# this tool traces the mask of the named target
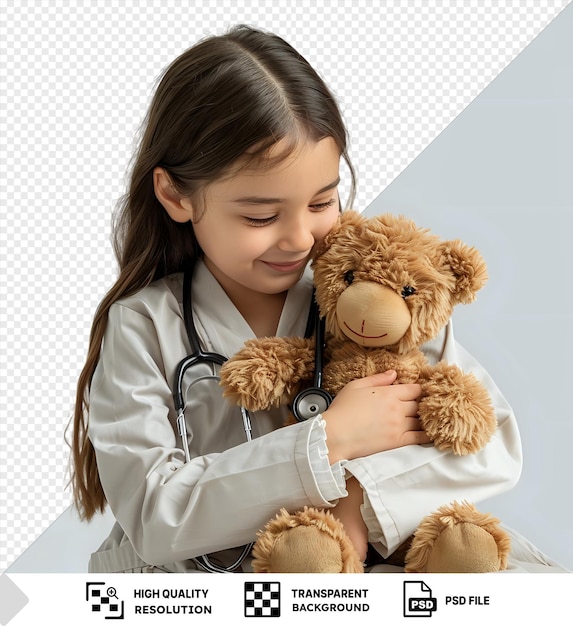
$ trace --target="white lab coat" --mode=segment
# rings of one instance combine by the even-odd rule
[[[282,507],[292,510],[308,505],[331,508],[345,493],[345,475],[353,474],[365,489],[363,516],[369,530],[369,541],[385,557],[410,535],[425,515],[454,499],[477,502],[511,488],[519,478],[522,458],[519,435],[513,412],[485,370],[454,341],[451,323],[423,350],[432,362],[443,358],[476,375],[490,392],[500,426],[490,443],[477,454],[460,457],[426,446],[409,446],[330,466],[322,418],[283,428],[284,409],[254,413],[252,417],[253,442],[246,442],[240,412],[223,399],[211,366],[197,365],[185,376],[187,428],[191,462],[185,463],[176,425],[172,386],[176,365],[191,352],[182,317],[182,276],[178,274],[159,280],[133,296],[112,305],[100,359],[90,389],[89,436],[95,448],[100,476],[107,499],[117,522],[109,536],[89,562],[91,572],[146,571],[197,572],[193,557],[214,552],[213,560],[229,565],[237,554],[237,547],[254,540],[256,531]],[[254,334],[203,263],[198,262],[193,281],[193,315],[204,349],[231,357]],[[303,335],[308,315],[312,278],[308,270],[287,296],[277,335]],[[556,565],[516,534],[517,557],[510,564],[510,570],[533,571]],[[241,571],[250,571],[250,559],[246,560]]]

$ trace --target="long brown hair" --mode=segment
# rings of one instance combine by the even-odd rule
[[[157,279],[182,270],[185,264],[200,253],[191,222],[177,223],[170,218],[155,196],[153,184],[153,169],[158,166],[164,168],[178,193],[200,205],[203,192],[209,184],[232,171],[232,167],[248,152],[250,162],[263,160],[270,147],[282,139],[289,138],[291,148],[301,136],[317,141],[330,136],[335,140],[351,174],[351,199],[354,195],[355,175],[347,153],[347,133],[334,97],[319,76],[302,56],[278,36],[245,26],[237,26],[224,35],[204,39],[175,60],[162,75],[146,117],[140,142],[133,161],[128,191],[119,204],[114,227],[113,242],[119,266],[119,276],[98,307],[92,324],[87,358],[78,380],[71,446],[73,499],[81,517],[88,520],[105,509],[106,500],[98,474],[94,449],[88,437],[89,388],[97,365],[111,305],[119,299],[130,295]]]

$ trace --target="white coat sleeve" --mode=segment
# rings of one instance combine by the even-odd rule
[[[319,419],[276,430],[222,452],[198,456],[185,464],[177,438],[171,386],[166,371],[163,345],[152,319],[123,305],[114,305],[111,310],[101,355],[91,386],[88,434],[95,448],[99,472],[106,497],[114,515],[140,557],[148,564],[160,565],[244,544],[254,540],[256,531],[283,506],[294,509],[307,505],[332,506],[330,501],[345,494],[343,470],[329,465],[322,421]]]
[[[369,541],[375,544],[383,556],[388,556],[415,530],[422,518],[440,506],[456,500],[467,500],[475,503],[510,489],[519,479],[522,462],[521,443],[515,417],[512,410],[489,375],[454,339],[451,322],[437,339],[426,347],[427,356],[433,362],[442,359],[457,365],[465,372],[472,372],[488,390],[494,406],[498,424],[496,433],[487,445],[475,455],[459,456],[441,451],[431,445],[412,445],[345,462],[345,470],[356,477],[364,489],[364,502],[362,514],[369,531]]]

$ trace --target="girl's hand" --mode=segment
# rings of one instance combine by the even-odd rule
[[[420,384],[392,384],[396,378],[396,371],[390,371],[350,382],[339,392],[330,406],[323,414],[326,425],[327,442],[331,464],[344,459],[348,460],[408,445],[430,443],[429,439],[423,430],[417,415],[421,388]]]

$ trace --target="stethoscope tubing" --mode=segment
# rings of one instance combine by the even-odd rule
[[[183,389],[184,374],[194,365],[205,363],[221,366],[227,361],[226,357],[217,353],[205,351],[201,347],[199,337],[192,317],[192,295],[191,284],[193,267],[191,263],[184,271],[183,288],[183,314],[186,331],[192,352],[178,363],[174,376],[173,397],[177,418],[177,430],[181,438],[186,464],[191,461],[185,415],[186,406]],[[293,412],[297,421],[304,421],[326,409],[332,400],[331,395],[321,388],[322,380],[324,340],[324,320],[319,319],[319,314],[313,293],[305,336],[310,337],[315,331],[315,362],[313,387],[306,389],[299,393],[293,402]],[[255,543],[244,545],[242,552],[234,563],[227,567],[220,566],[212,562],[206,554],[192,559],[199,567],[207,572],[220,573],[231,573],[238,569],[249,554]],[[252,441],[252,427],[249,413],[242,405],[240,408],[246,440]],[[299,410],[298,406],[313,407],[308,416],[304,416]]]

